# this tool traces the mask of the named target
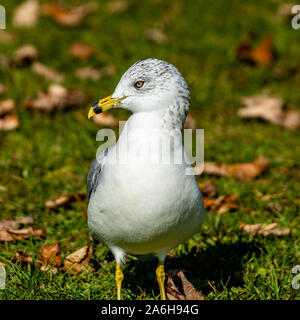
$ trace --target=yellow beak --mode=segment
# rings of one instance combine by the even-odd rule
[[[88,115],[88,119],[92,118],[94,115],[99,114],[116,106],[122,103],[120,102],[127,97],[117,98],[112,98],[112,95],[111,95],[107,97],[97,101],[90,107]]]

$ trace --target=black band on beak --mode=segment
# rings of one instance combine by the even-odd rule
[[[100,106],[99,108],[98,102],[95,102],[92,106],[93,109],[96,114],[99,114],[103,112],[102,108]]]

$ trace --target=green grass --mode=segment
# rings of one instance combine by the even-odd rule
[[[202,231],[186,243],[173,250],[174,257],[166,259],[166,270],[184,269],[188,278],[203,294],[205,299],[300,299],[300,290],[292,290],[292,266],[300,264],[299,217],[299,133],[256,120],[246,121],[236,117],[241,97],[258,93],[265,90],[284,99],[289,109],[299,109],[300,95],[300,71],[278,78],[273,75],[276,68],[286,70],[299,66],[300,42],[300,30],[293,30],[288,20],[276,18],[277,9],[281,1],[269,0],[259,3],[255,1],[190,1],[128,0],[129,9],[113,16],[106,9],[106,1],[78,27],[64,28],[46,17],[41,17],[37,26],[31,29],[14,29],[11,23],[13,10],[20,1],[5,0],[0,3],[6,7],[8,30],[16,37],[12,43],[0,43],[0,52],[10,56],[22,44],[33,43],[40,51],[40,61],[64,73],[66,86],[82,90],[86,96],[86,103],[76,109],[43,114],[23,108],[21,103],[26,98],[33,99],[39,89],[47,89],[49,82],[32,73],[30,68],[12,68],[8,71],[0,68],[0,81],[8,89],[4,97],[16,100],[20,126],[17,130],[6,133],[0,132],[0,184],[5,187],[0,189],[0,219],[13,219],[26,215],[34,215],[37,227],[45,228],[46,238],[42,240],[32,239],[0,244],[0,261],[6,262],[7,288],[0,291],[0,299],[115,299],[114,262],[109,258],[107,247],[98,247],[93,257],[97,268],[77,277],[61,272],[54,274],[14,262],[11,254],[20,249],[37,260],[41,246],[58,240],[63,257],[90,243],[85,215],[86,203],[76,203],[72,209],[60,209],[55,212],[45,208],[44,202],[72,192],[84,190],[86,175],[99,143],[95,139],[98,127],[87,119],[88,106],[92,102],[111,93],[125,70],[137,60],[149,57],[164,59],[176,65],[186,78],[191,90],[191,108],[196,114],[198,127],[205,129],[205,160],[232,163],[250,161],[262,154],[270,159],[270,170],[254,181],[245,183],[233,178],[209,178],[201,175],[199,181],[214,180],[219,194],[232,194],[237,198],[239,210],[220,215],[207,211]],[[129,260],[124,270],[123,299],[157,299],[159,291],[155,279],[156,260],[145,257],[138,260]],[[235,60],[235,48],[249,31],[255,31],[259,38],[268,33],[273,36],[278,58],[271,66],[257,68],[243,64]],[[239,229],[240,222],[251,223],[265,223],[278,222],[279,226],[291,228],[290,236],[250,237]],[[89,65],[96,67],[116,65],[117,75],[103,77],[97,82],[77,79],[74,74],[77,67]],[[100,51],[88,61],[79,61],[69,56],[69,48],[76,39],[93,45]],[[155,27],[160,27],[169,39],[165,44],[157,44],[145,37],[144,31]],[[114,115],[123,120],[128,118],[129,113],[115,109]],[[263,201],[261,195],[278,195],[267,201]],[[269,208],[270,202],[280,205],[279,211]],[[64,0],[64,4],[72,6],[81,2]]]

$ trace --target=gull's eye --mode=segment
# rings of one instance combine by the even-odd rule
[[[140,88],[144,85],[144,81],[137,81],[134,85],[134,87],[138,89],[139,88]]]

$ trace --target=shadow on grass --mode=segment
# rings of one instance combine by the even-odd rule
[[[254,242],[248,242],[240,240],[240,241],[229,244],[218,242],[213,245],[208,245],[204,250],[194,247],[189,253],[181,255],[177,257],[167,257],[165,264],[165,270],[168,275],[175,276],[179,270],[183,271],[188,279],[202,294],[207,295],[213,290],[212,285],[217,291],[222,291],[225,286],[227,289],[238,286],[243,286],[243,269],[253,254],[258,257],[262,252]],[[125,271],[124,286],[129,286],[134,294],[141,294],[139,287],[148,294],[153,291],[156,296],[159,292],[155,276],[155,272],[157,265],[157,259],[152,256],[141,256],[138,260],[129,262]],[[177,277],[172,277],[182,293],[182,285]]]

